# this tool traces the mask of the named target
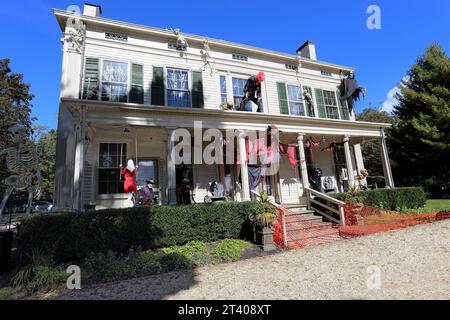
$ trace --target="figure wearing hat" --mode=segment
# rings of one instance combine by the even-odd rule
[[[243,101],[239,110],[242,111],[253,111],[248,107],[250,101],[254,102],[257,106],[257,112],[262,112],[263,107],[262,103],[261,90],[261,84],[265,79],[265,73],[261,71],[255,76],[251,76],[247,81],[244,87],[244,97]]]
[[[154,195],[153,186],[155,183],[153,179],[152,178],[147,180],[146,181],[146,185],[141,188],[140,203],[140,204],[145,205],[152,205],[157,203],[157,197]]]

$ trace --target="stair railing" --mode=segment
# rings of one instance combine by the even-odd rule
[[[305,188],[307,200],[308,209],[312,209],[321,215],[330,220],[341,225],[345,225],[345,219],[344,208],[345,202],[338,200],[320,192],[312,189],[308,187]],[[335,213],[339,216],[339,220],[327,213],[321,210],[328,210]],[[336,205],[336,207],[334,208],[324,203],[317,200],[318,199],[326,200],[328,204],[329,203]],[[317,205],[313,207],[312,204]],[[317,208],[318,205],[321,208]]]
[[[277,210],[277,211],[281,216],[282,223],[283,237],[283,242],[284,246],[287,246],[287,238],[286,225],[286,221],[284,212],[283,207],[273,201],[274,200],[269,200],[268,203],[275,207]],[[260,196],[261,196],[259,192],[252,190],[251,191],[251,192],[256,198],[259,202]]]

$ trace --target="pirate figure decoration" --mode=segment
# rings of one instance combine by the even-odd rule
[[[7,168],[11,175],[4,180],[7,188],[0,206],[0,218],[2,214],[7,201],[13,191],[17,191],[28,190],[28,200],[26,214],[30,213],[34,190],[33,183],[34,178],[37,178],[38,184],[38,189],[34,197],[38,199],[40,198],[42,179],[39,166],[38,155],[34,147],[27,145],[27,139],[26,128],[20,124],[16,124],[8,128],[11,140],[17,146],[0,150],[0,156],[6,155],[6,162]]]
[[[244,87],[244,97],[239,109],[239,111],[247,111],[252,112],[253,110],[251,101],[257,106],[257,112],[262,112],[263,107],[262,103],[261,88],[261,84],[265,79],[265,73],[261,71],[255,76],[251,76],[247,81]]]
[[[124,192],[128,194],[131,193],[134,195],[137,191],[137,185],[135,179],[135,175],[137,175],[138,168],[134,163],[132,159],[128,160],[127,167],[123,168],[122,169],[122,164],[120,164],[120,171],[121,175],[123,175],[125,179],[124,184]]]
[[[352,111],[354,106],[354,102],[359,100],[361,95],[366,96],[366,90],[364,87],[360,87],[357,82],[355,78],[354,72],[350,72],[349,77],[342,79],[340,87],[341,98],[347,102],[350,113]]]

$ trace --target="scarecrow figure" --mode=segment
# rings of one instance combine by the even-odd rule
[[[34,188],[33,185],[33,180],[36,176],[38,180],[38,189],[35,198],[39,199],[40,197],[42,179],[39,166],[38,156],[36,150],[31,146],[27,145],[27,139],[26,128],[20,124],[16,124],[8,128],[11,139],[17,146],[0,150],[0,155],[6,155],[6,162],[7,168],[11,175],[4,180],[7,188],[0,206],[0,218],[2,214],[7,201],[13,191],[28,190],[28,200],[26,212],[30,214]]]

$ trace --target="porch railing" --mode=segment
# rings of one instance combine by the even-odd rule
[[[344,208],[345,202],[338,200],[327,195],[312,189],[306,186],[305,190],[307,199],[308,209],[312,209],[321,215],[330,220],[341,225],[345,225],[345,221]],[[336,214],[340,219],[337,219],[325,211],[327,210],[332,212]],[[336,207],[331,207],[332,204]],[[318,201],[319,199],[324,202]],[[312,206],[313,203],[316,206]]]
[[[287,239],[286,222],[284,210],[282,210],[282,207],[273,201],[269,199],[268,203],[275,207],[277,210],[277,211],[281,216],[282,225],[283,235],[283,242],[284,246],[287,246]],[[251,192],[254,196],[255,194],[256,199],[259,199],[261,195],[257,191],[251,190]]]

